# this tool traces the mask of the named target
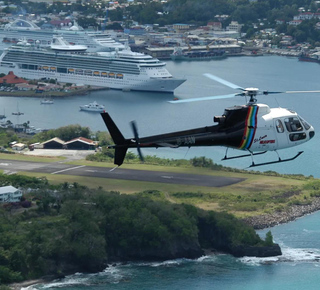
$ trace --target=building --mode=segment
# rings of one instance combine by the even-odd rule
[[[0,78],[0,84],[14,84],[25,83],[29,83],[26,80],[15,75],[14,75],[13,71],[9,71],[8,75],[5,76]]]
[[[220,22],[208,22],[207,27],[208,25],[211,29],[216,30],[222,30],[222,23]]]
[[[12,148],[13,150],[17,151],[21,151],[25,149],[26,147],[26,145],[22,143],[17,143],[13,145]]]
[[[65,141],[64,141],[59,138],[55,137],[56,138],[53,138],[49,140],[42,143],[41,144],[43,147],[43,149],[64,149],[65,147],[64,148]]]
[[[300,20],[292,20],[288,22],[289,25],[298,26],[299,25],[304,21]]]
[[[226,30],[230,31],[234,31],[239,32],[241,31],[243,25],[238,23],[237,21],[231,21],[231,22],[227,28]]]
[[[22,196],[22,192],[18,189],[12,186],[3,186],[5,187],[0,187],[0,203],[15,202],[20,202]]]
[[[178,24],[173,24],[173,28],[175,31],[182,32],[190,30],[194,25],[186,24],[176,23]]]
[[[82,137],[78,137],[78,138],[73,139],[64,143],[65,147],[69,150],[93,150],[96,148],[97,144],[95,141]]]

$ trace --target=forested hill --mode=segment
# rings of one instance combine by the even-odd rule
[[[200,25],[206,25],[208,21],[217,20],[216,16],[227,15],[232,16],[226,21],[229,22],[232,20],[243,24],[258,23],[265,19],[271,23],[276,19],[291,20],[298,12],[298,8],[303,8],[307,11],[316,12],[319,6],[315,1],[301,0],[272,0],[268,1],[262,0],[255,1],[241,0],[237,1],[231,0],[170,0],[163,4],[158,2],[148,1],[144,1],[144,5],[133,5],[126,8],[130,13],[131,17],[140,23],[161,23],[159,25],[177,23],[194,23]]]
[[[57,186],[49,185],[46,179],[33,178],[17,175],[4,175],[0,174],[0,185],[10,184],[30,189],[22,204],[25,209],[13,205],[0,208],[0,284],[46,276],[57,277],[77,272],[95,272],[103,270],[108,263],[116,261],[153,260],[162,260],[178,258],[196,258],[202,256],[204,248],[227,252],[237,256],[249,255],[262,256],[272,256],[282,254],[279,246],[273,244],[271,233],[267,234],[265,241],[261,240],[254,230],[229,214],[203,211],[191,205],[181,205],[160,201],[160,192],[156,191],[141,192],[136,195],[127,195],[114,192],[106,192],[100,189],[91,190],[76,183],[72,184],[65,183]],[[34,207],[29,207],[31,199]]]

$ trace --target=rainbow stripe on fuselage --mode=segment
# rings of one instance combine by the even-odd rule
[[[245,127],[243,136],[239,148],[240,149],[242,150],[249,149],[253,141],[256,130],[257,118],[258,110],[258,106],[254,105],[250,106],[248,106],[248,111],[245,123]]]

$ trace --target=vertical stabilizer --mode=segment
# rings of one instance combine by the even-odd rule
[[[122,165],[128,149],[128,140],[125,139],[120,131],[108,113],[104,112],[106,113],[101,113],[101,115],[104,121],[113,140],[115,144],[116,145],[112,147],[115,149],[114,165],[115,164],[119,166]]]
[[[125,140],[126,141],[122,134],[112,119],[108,113],[104,112],[105,113],[101,113],[101,115],[105,123],[112,138],[116,145],[121,145],[125,144]]]

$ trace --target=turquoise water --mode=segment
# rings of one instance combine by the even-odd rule
[[[235,258],[229,255],[205,256],[195,260],[188,260],[184,259],[150,263],[129,263],[125,265],[113,265],[100,273],[87,275],[81,274],[76,274],[61,280],[44,285],[36,285],[35,289],[122,289],[205,289],[226,289],[239,290],[250,289],[259,290],[270,289],[274,290],[299,289],[318,289],[320,281],[319,269],[320,253],[320,229],[319,225],[320,211],[290,223],[271,228],[275,241],[281,245],[283,252],[283,256],[268,258]],[[258,233],[264,237],[269,228]]]
[[[300,62],[296,59],[277,56],[264,56],[262,57],[246,57],[228,58],[223,61],[167,63],[168,70],[177,77],[186,77],[187,81],[175,91],[174,96],[169,95],[132,92],[110,91],[93,92],[88,95],[56,99],[54,105],[40,105],[40,100],[35,98],[0,97],[0,115],[2,107],[8,116],[16,110],[17,104],[24,115],[19,117],[9,116],[13,123],[29,121],[32,125],[42,128],[55,128],[71,124],[78,124],[89,127],[94,131],[106,131],[105,127],[99,115],[79,111],[79,105],[86,104],[94,100],[104,105],[126,137],[132,137],[129,121],[137,120],[140,136],[144,136],[197,127],[211,125],[213,116],[222,114],[225,107],[244,104],[245,100],[240,97],[215,101],[174,105],[168,103],[173,97],[188,98],[234,93],[231,89],[204,77],[202,73],[211,73],[243,87],[257,87],[263,90],[277,91],[296,90],[320,90],[319,73],[320,68],[318,64]],[[36,286],[37,289],[156,289],[258,289],[284,290],[289,289],[318,289],[320,284],[319,266],[320,256],[320,228],[319,224],[320,212],[287,224],[277,226],[271,229],[275,240],[283,248],[283,256],[263,259],[253,258],[237,259],[228,255],[207,256],[194,260],[176,260],[157,263],[129,263],[125,265],[113,265],[100,273],[87,275],[77,274],[49,284]],[[279,94],[281,95],[263,96],[258,101],[273,107],[280,106],[295,110],[315,127],[316,135],[311,141],[295,148],[279,151],[281,157],[293,156],[300,150],[305,151],[299,158],[291,162],[257,168],[259,170],[272,170],[283,173],[311,175],[320,178],[320,152],[318,148],[320,121],[319,115],[320,101],[320,94]],[[225,149],[220,147],[207,148],[155,149],[143,150],[144,154],[156,155],[168,158],[191,158],[195,156],[206,156],[221,164],[244,169],[250,164],[250,160],[232,160],[223,163],[219,160],[224,156]],[[268,153],[268,160],[275,157],[272,153]],[[263,237],[268,229],[259,232]]]

